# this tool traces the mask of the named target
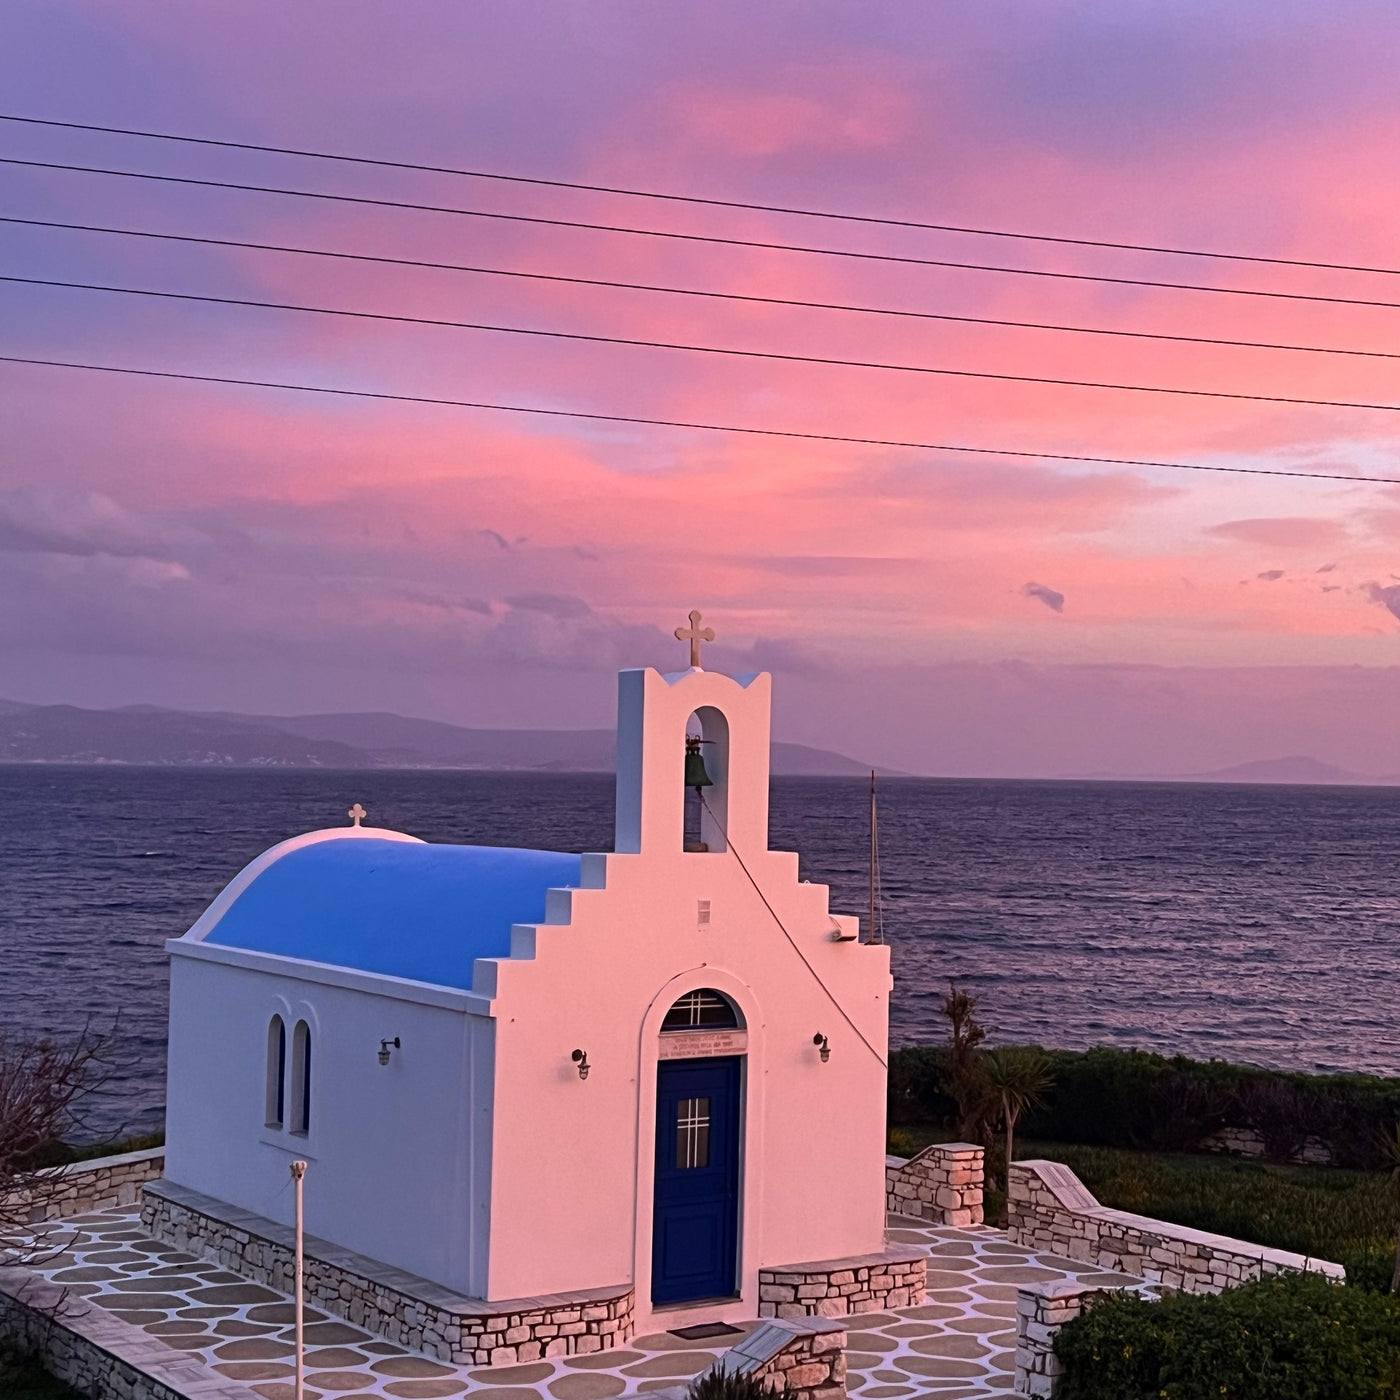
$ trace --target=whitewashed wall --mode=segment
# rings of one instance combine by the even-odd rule
[[[890,980],[888,948],[834,941],[826,887],[799,883],[797,856],[767,851],[768,677],[744,683],[703,671],[668,678],[649,671],[622,674],[619,733],[618,846],[628,853],[584,860],[585,889],[552,894],[548,925],[517,929],[513,959],[479,963],[475,990],[496,997],[497,1109],[492,1180],[491,1295],[564,1290],[634,1278],[640,1330],[650,1324],[651,1229],[658,1038],[665,1010],[689,989],[714,986],[738,1003],[748,1027],[741,1222],[741,1302],[701,1310],[706,1317],[755,1315],[759,1267],[875,1251],[884,1246],[885,1068]],[[728,830],[743,861],[816,973],[808,970],[731,852],[682,853],[680,819],[685,723],[692,711],[707,706],[724,711],[734,743],[727,767]],[[588,1051],[591,1076],[581,1083],[569,1058],[574,1047]],[[871,1047],[863,1045],[816,979],[831,990]],[[829,1036],[832,1057],[823,1065],[812,1041],[818,1031]],[[709,926],[698,925],[697,901],[710,902]]]
[[[173,1181],[289,1225],[294,1205],[288,1166],[299,1157],[309,1162],[305,1185],[307,1230],[351,1249],[480,1297],[486,1286],[493,1022],[466,1009],[481,1005],[468,995],[366,974],[322,969],[287,959],[200,944],[173,944],[165,1174]],[[312,1117],[308,1136],[267,1128],[264,1122],[268,1022],[277,1013],[287,1022],[289,1054],[294,1024],[304,1018],[312,1028]],[[399,1036],[403,1044],[386,1068],[378,1064],[379,1040]],[[479,1124],[475,1161],[469,1145],[471,1122]]]
[[[308,1230],[360,1252],[492,1301],[635,1282],[638,1328],[650,1331],[655,1092],[661,1019],[673,1001],[699,986],[720,989],[739,1007],[747,1030],[740,1227],[741,1299],[692,1311],[699,1317],[756,1316],[759,1268],[873,1252],[883,1247],[889,949],[851,942],[856,920],[831,917],[826,887],[799,882],[797,856],[767,850],[770,680],[691,671],[674,676],[624,671],[620,686],[617,855],[584,857],[583,889],[551,891],[545,925],[515,927],[511,958],[478,961],[471,994],[182,940],[173,943],[168,1174],[172,1180],[286,1223],[292,1218],[287,1163],[307,1158]],[[303,1015],[313,1024],[314,1119],[308,1140],[263,1128],[267,1020],[280,1009],[290,1030]],[[717,785],[708,795],[732,842],[708,822],[709,853],[683,853],[681,825],[685,721],[697,709],[728,743],[705,749]],[[388,1070],[375,1061],[381,1036],[403,1038]],[[582,1082],[570,1056],[585,1049],[592,1073]],[[812,1037],[829,1036],[831,1059],[823,1065]],[[668,1309],[666,1327],[686,1316]]]

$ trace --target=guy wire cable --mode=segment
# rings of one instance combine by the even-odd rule
[[[468,178],[745,211],[761,212],[889,227],[1061,245],[1255,263],[1289,267],[1400,276],[1400,269],[1163,245],[1155,245],[931,222],[904,218],[763,203],[446,166],[344,153],[337,153],[21,115],[0,113],[0,121],[62,129],[131,136],[148,139],[426,173],[445,174]]]
[[[1400,359],[1400,352],[1234,339],[1115,328],[1081,326],[952,314],[913,309],[818,301],[539,272],[216,237],[31,218],[0,214],[0,223],[294,255],[608,289],[636,291],[779,307],[822,310],[942,322],[1191,344],[1384,359]]]
[[[963,270],[1101,284],[1131,286],[1281,300],[1400,309],[1400,303],[1381,300],[1190,283],[1016,267],[750,239],[697,234],[483,210],[230,181],[0,156],[0,163],[20,167],[102,175],[171,184],[269,194],[383,208],[392,208],[533,225],[613,233],[698,244],[789,252],[873,262]]]
[[[0,282],[229,306],[523,336],[777,362],[1016,383],[1314,407],[1331,407],[1384,412],[1400,412],[1400,404],[1346,401],[1063,378],[840,358],[548,329],[364,311],[202,294],[0,274]]]
[[[894,448],[943,453],[1256,476],[1400,486],[1400,479],[1352,474],[1116,457],[1059,452],[1008,449],[789,430],[458,399],[158,369],[0,354],[1,363],[217,385],[271,389],[379,401],[472,409],[493,412],[836,444]]]

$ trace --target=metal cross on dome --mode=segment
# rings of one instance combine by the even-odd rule
[[[701,669],[701,643],[714,642],[716,635],[713,628],[700,628],[702,613],[698,610],[692,610],[689,614],[689,629],[678,627],[675,631],[675,637],[679,640],[688,641],[690,645],[690,666],[694,669]]]
[[[363,819],[369,814],[358,801],[348,810],[347,814],[352,820],[353,826],[359,828]]]

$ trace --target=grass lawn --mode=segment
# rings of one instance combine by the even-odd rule
[[[1396,1190],[1382,1174],[1326,1168],[1291,1166],[1204,1155],[1164,1154],[1033,1141],[1017,1143],[1017,1158],[1046,1158],[1069,1165],[1104,1205],[1302,1254],[1344,1263],[1352,1280],[1387,1287],[1394,1260],[1397,1216]],[[942,1136],[932,1131],[894,1129],[889,1150],[902,1155]],[[1002,1204],[999,1192],[988,1200],[988,1220],[994,1219]]]

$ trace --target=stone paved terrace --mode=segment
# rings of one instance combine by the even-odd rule
[[[1017,1287],[1062,1278],[1114,1284],[1124,1277],[1014,1245],[999,1231],[979,1226],[952,1227],[890,1217],[889,1242],[923,1247],[929,1252],[928,1296],[914,1307],[850,1318],[847,1392],[864,1400],[893,1400],[916,1395],[948,1400],[988,1400],[1009,1395],[1013,1383]],[[289,1298],[149,1238],[134,1208],[117,1208],[71,1218],[66,1250],[37,1271],[269,1400],[292,1400],[292,1307]],[[738,1339],[734,1335],[691,1343],[668,1333],[637,1337],[624,1349],[505,1367],[456,1367],[375,1338],[348,1323],[307,1308],[307,1400],[356,1395],[414,1400],[463,1395],[478,1400],[604,1400],[673,1386],[708,1366]]]

